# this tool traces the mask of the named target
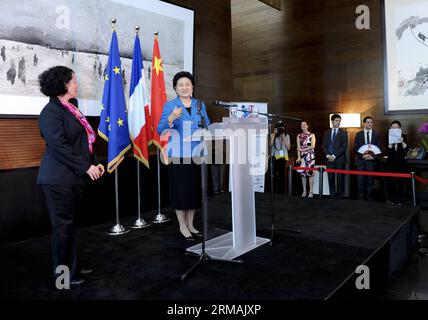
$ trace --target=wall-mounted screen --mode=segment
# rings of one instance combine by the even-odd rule
[[[172,87],[172,78],[175,73],[181,70],[193,71],[194,23],[194,11],[159,0],[26,0],[1,0],[0,10],[3,14],[0,23],[0,115],[38,115],[48,99],[39,92],[38,76],[45,70],[56,65],[63,65],[75,70],[79,86],[79,107],[86,116],[99,116],[104,82],[104,74],[107,63],[112,30],[111,23],[112,18],[117,19],[116,28],[122,60],[122,69],[125,88],[125,96],[128,97],[135,31],[135,26],[140,26],[140,36],[146,81],[150,93],[151,64],[154,36],[154,32],[159,32],[159,43],[163,65],[168,99],[176,96]]]
[[[384,0],[382,8],[384,48],[385,113],[423,113],[428,112],[428,0]]]

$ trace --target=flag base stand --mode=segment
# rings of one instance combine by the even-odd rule
[[[157,209],[158,213],[152,222],[152,223],[156,224],[160,224],[165,223],[170,221],[170,219],[165,216],[161,211],[161,185],[160,166],[161,166],[160,157],[161,157],[159,149],[157,147],[157,180],[158,194],[157,192],[158,200],[158,205]]]
[[[125,234],[129,232],[130,230],[125,229],[122,225],[118,224],[117,224],[111,228],[109,232],[106,232],[107,235],[109,235],[113,236]]]
[[[158,213],[154,220],[151,222],[157,224],[165,223],[170,221],[171,220],[164,215],[165,214]]]
[[[151,224],[146,222],[144,219],[137,219],[134,224],[130,228],[136,229],[140,229],[145,228],[150,226]]]

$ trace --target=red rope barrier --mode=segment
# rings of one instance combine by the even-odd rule
[[[293,167],[293,170],[311,171],[319,171],[319,168],[303,167]]]
[[[380,172],[359,171],[351,170],[345,170],[331,169],[327,169],[324,171],[331,173],[337,173],[346,174],[357,175],[378,176],[385,177],[406,178],[411,178],[411,174],[398,173]]]
[[[325,172],[332,173],[346,174],[355,175],[378,176],[383,177],[406,178],[412,178],[411,174],[403,173],[378,172],[359,171],[353,170],[346,170],[330,169],[326,169]],[[319,171],[319,168],[303,167],[292,167],[293,170],[310,171]],[[425,179],[415,175],[415,179],[419,182],[423,184],[427,184],[428,183],[428,179]]]
[[[415,179],[419,182],[423,184],[427,184],[428,183],[428,179],[425,179],[421,177],[417,176],[415,176]]]

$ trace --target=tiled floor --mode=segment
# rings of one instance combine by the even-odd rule
[[[428,300],[428,259],[416,253],[403,268],[399,274],[393,281],[389,288],[381,298],[383,300]],[[420,226],[421,232],[428,233],[428,210],[425,209],[420,212]],[[425,243],[428,248],[428,239]]]

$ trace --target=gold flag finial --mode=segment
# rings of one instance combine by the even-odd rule
[[[136,34],[138,34],[140,30],[140,26],[136,25],[138,26],[135,26],[135,30]]]
[[[155,37],[157,37],[159,33],[160,32],[156,31],[154,33]]]
[[[111,20],[112,26],[112,30],[115,31],[116,30],[116,26],[117,20],[116,18],[112,18]]]

